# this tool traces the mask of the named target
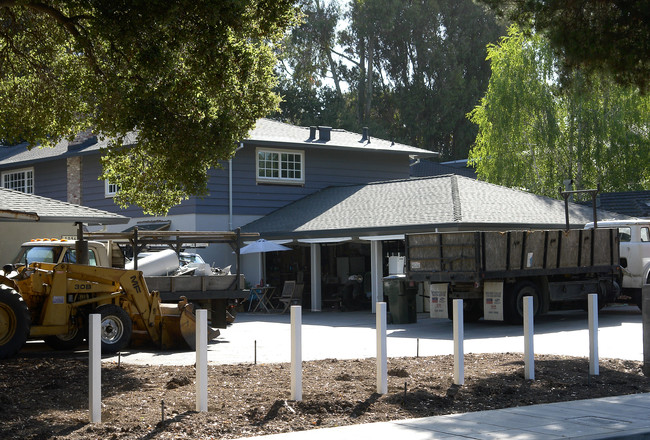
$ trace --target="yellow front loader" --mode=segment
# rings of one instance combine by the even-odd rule
[[[55,349],[71,349],[81,344],[87,336],[88,315],[94,313],[101,314],[101,336],[103,352],[117,352],[129,345],[153,344],[161,349],[195,348],[195,318],[192,305],[183,298],[178,304],[163,304],[157,291],[149,291],[141,271],[72,264],[33,263],[18,269],[17,275],[9,278],[5,275],[14,268],[10,266],[4,268],[5,276],[0,276],[0,359],[12,356],[23,346],[27,339],[43,339]],[[209,338],[218,336],[218,331],[210,330]]]

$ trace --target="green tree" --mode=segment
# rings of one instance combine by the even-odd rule
[[[441,152],[444,158],[465,158],[476,135],[476,127],[464,117],[486,90],[489,77],[489,66],[482,55],[488,42],[494,41],[506,31],[488,14],[470,0],[456,0],[409,2],[398,0],[349,0],[343,8],[334,3],[325,8],[320,0],[307,1],[305,24],[295,30],[284,54],[286,64],[301,68],[285,69],[294,73],[279,93],[285,97],[282,117],[299,124],[324,123],[358,131],[362,126],[369,126],[373,135]],[[335,31],[343,19],[346,25],[337,35]],[[298,102],[308,105],[306,109],[295,108]],[[302,97],[299,101],[288,102],[295,96]]]
[[[517,0],[477,0],[489,7],[500,16],[519,25],[523,28],[532,28],[536,33],[545,35],[568,70],[578,67],[589,72],[594,71],[605,72],[613,76],[618,83],[626,85],[635,85],[646,93],[650,87],[650,22],[650,3],[646,0],[597,0],[575,1],[555,0],[551,1]]]
[[[336,55],[337,35],[336,28],[342,16],[338,3],[334,0],[326,4],[320,0],[302,0],[301,5],[302,19],[300,25],[293,28],[286,36],[279,52],[279,63],[276,70],[279,80],[276,91],[283,98],[278,112],[272,116],[290,123],[301,125],[329,125],[342,126],[341,116],[345,113],[343,108],[345,100],[342,85],[341,70],[344,68]]]
[[[558,197],[558,189],[565,179],[572,179],[578,189],[593,188],[599,183],[604,191],[617,191],[647,189],[650,185],[650,172],[646,166],[650,161],[650,97],[640,95],[638,91],[615,84],[611,79],[575,72],[567,87],[558,86],[558,62],[551,47],[545,38],[536,34],[526,37],[516,26],[512,26],[499,44],[488,46],[488,58],[492,70],[487,93],[468,117],[480,128],[475,143],[470,153],[470,159],[480,179],[511,187],[517,187],[542,195]]]
[[[465,115],[485,92],[490,74],[489,65],[482,56],[488,43],[496,41],[505,32],[492,17],[470,1],[440,1],[408,2],[393,1],[381,8],[385,17],[379,21],[377,59],[389,90],[391,105],[377,106],[376,112],[399,138],[410,144],[440,152],[443,158],[454,159],[466,158],[470,147],[476,136],[476,128],[466,120]]]
[[[276,108],[279,98],[271,91],[276,81],[272,71],[276,61],[273,48],[296,18],[295,2],[288,0],[241,0],[236,2],[183,0],[46,0],[40,1],[0,0],[0,139],[28,142],[30,148],[38,145],[50,146],[83,130],[89,129],[112,140],[103,157],[103,178],[121,187],[116,200],[121,206],[140,205],[146,213],[162,213],[192,195],[205,195],[207,191],[207,171],[232,155],[237,142],[246,137],[256,120]],[[137,143],[124,146],[125,134],[137,130]]]

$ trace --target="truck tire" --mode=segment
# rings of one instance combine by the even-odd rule
[[[73,329],[70,333],[45,337],[44,339],[46,344],[55,350],[72,350],[81,345],[86,338],[87,331],[85,327],[81,328]]]
[[[525,296],[533,296],[533,313],[534,317],[538,316],[541,310],[541,295],[539,289],[536,284],[530,281],[520,281],[507,291],[505,296],[504,313],[504,317],[505,321],[511,324],[521,324],[523,321],[523,300]]]
[[[26,304],[19,293],[12,289],[0,288],[0,359],[8,358],[16,354],[22,348],[30,334],[30,330],[31,320],[28,308]]]
[[[132,331],[132,322],[127,312],[119,306],[111,304],[108,304],[97,307],[96,312],[101,315],[101,344],[102,352],[107,353],[114,353],[119,351],[126,347],[130,342]]]

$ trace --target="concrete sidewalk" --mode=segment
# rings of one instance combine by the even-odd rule
[[[381,440],[482,439],[515,439],[519,440],[546,439],[650,439],[650,393],[537,405],[479,412],[448,415],[415,419],[327,428],[249,438],[269,440],[279,439],[294,440],[355,440],[364,439]]]

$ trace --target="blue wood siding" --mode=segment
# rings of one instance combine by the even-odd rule
[[[83,156],[82,177],[82,203],[86,206],[111,212],[130,217],[140,217],[145,216],[139,207],[131,206],[125,209],[118,206],[114,201],[112,197],[105,197],[105,184],[104,180],[97,180],[102,171],[99,153]],[[194,200],[190,199],[182,202],[179,206],[175,207],[170,210],[169,215],[178,214],[189,214],[194,213]]]
[[[330,186],[339,185],[360,184],[377,181],[409,178],[409,157],[404,154],[398,154],[356,151],[350,151],[319,149],[296,149],[304,152],[305,178],[305,185],[258,184],[256,180],[255,146],[249,145],[239,151],[233,161],[233,215],[264,215],[308,195]],[[228,163],[220,170],[213,170],[209,184],[210,198],[196,200],[197,213],[206,214],[226,214],[228,210]]]
[[[378,181],[409,178],[409,157],[402,153],[351,151],[323,148],[268,148],[272,149],[304,151],[304,185],[256,183],[256,145],[246,144],[232,160],[233,172],[233,215],[264,215],[306,196],[329,186],[359,184]],[[209,195],[203,198],[193,197],[170,210],[169,215],[194,214],[206,214],[227,215],[229,211],[229,163],[225,161],[222,168],[210,170],[208,186]],[[116,205],[111,197],[105,197],[105,182],[97,179],[101,172],[100,154],[82,155],[82,205],[131,217],[143,217],[142,209],[135,207],[123,209]],[[67,200],[67,163],[65,159],[57,159],[34,164],[36,194],[63,201]]]
[[[37,195],[67,202],[67,163],[66,159],[57,159],[49,162],[38,162],[33,165],[34,171],[34,193]],[[32,166],[22,166],[18,169],[30,168]]]

